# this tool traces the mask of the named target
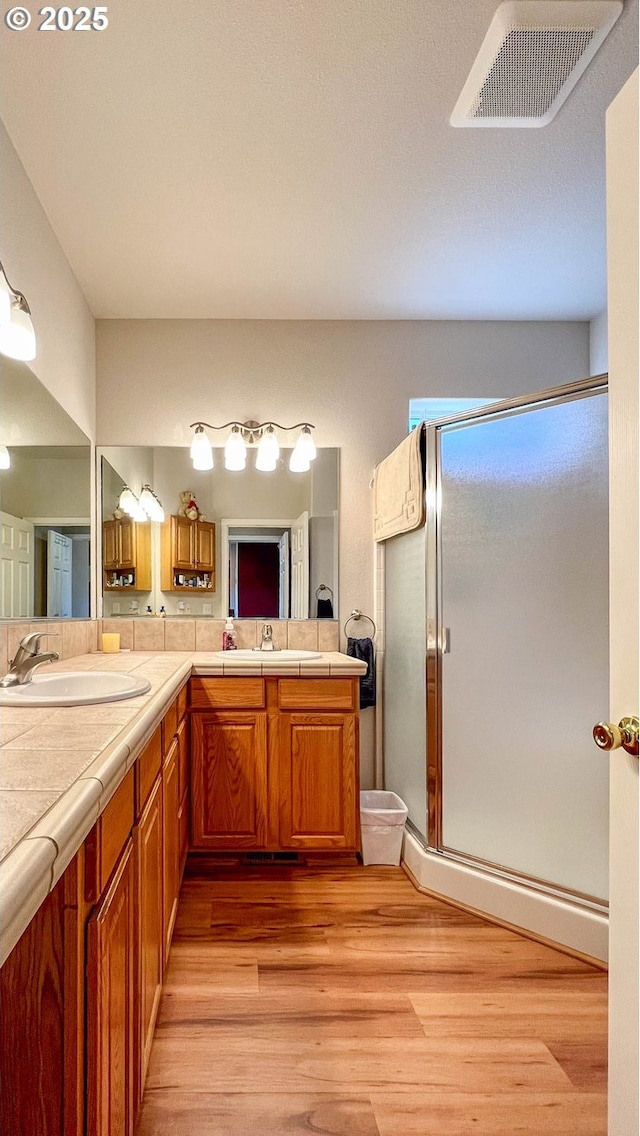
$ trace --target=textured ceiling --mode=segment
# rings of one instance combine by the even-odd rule
[[[589,318],[605,308],[604,111],[637,63],[637,0],[627,0],[620,20],[555,120],[540,130],[458,130],[447,124],[498,0],[108,0],[109,28],[102,32],[38,32],[37,15],[28,31],[2,33],[3,115],[10,136],[96,317],[447,319]]]

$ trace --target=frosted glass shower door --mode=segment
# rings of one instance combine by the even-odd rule
[[[603,901],[608,893],[608,765],[591,740],[592,725],[608,708],[608,501],[607,398],[602,389],[434,427],[439,435],[438,619],[447,632],[448,651],[440,656],[441,788],[441,849],[567,892]]]
[[[385,787],[399,795],[408,807],[410,822],[424,839],[427,835],[427,751],[426,707],[427,697],[425,646],[426,600],[425,529],[421,528],[386,541],[385,553],[385,642],[384,727]]]

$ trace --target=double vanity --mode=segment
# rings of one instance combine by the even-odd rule
[[[5,706],[1,804],[4,814],[0,888],[1,953],[0,990],[4,1010],[0,1024],[1,1111],[7,1136],[131,1136],[141,1098],[187,853],[354,855],[358,848],[358,684],[365,664],[336,652],[168,652],[88,654],[46,668],[49,674],[73,671],[91,683],[92,673],[129,674],[149,689],[124,700],[67,706]]]

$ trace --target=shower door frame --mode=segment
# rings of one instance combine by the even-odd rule
[[[443,571],[440,532],[442,481],[440,437],[444,431],[476,422],[503,419],[532,410],[574,401],[597,394],[607,394],[609,376],[605,373],[582,380],[481,407],[425,424],[426,442],[425,494],[426,500],[426,616],[427,752],[426,756],[427,792],[427,849],[459,863],[478,869],[507,881],[524,884],[535,890],[573,902],[599,912],[608,911],[608,903],[599,897],[562,887],[552,882],[448,846],[443,843],[443,799],[442,790],[443,766],[442,721],[443,656],[448,646],[447,639],[448,633],[443,620]],[[425,844],[413,825],[411,829],[418,842]]]

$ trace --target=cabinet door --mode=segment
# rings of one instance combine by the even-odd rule
[[[199,570],[203,570],[213,571],[215,560],[215,524],[208,522],[202,522],[198,521],[196,525],[196,563]]]
[[[119,568],[119,526],[117,520],[110,520],[103,523],[103,567],[108,570],[113,570]]]
[[[174,516],[172,520],[173,542],[173,567],[179,569],[189,569],[194,567],[195,555],[195,522],[181,516]]]
[[[88,1104],[87,1127],[88,1136],[131,1136],[134,1122],[133,1077],[134,1031],[134,892],[133,847],[130,839],[122,855],[111,884],[102,900],[94,911],[87,925],[87,986]]]
[[[170,946],[177,910],[179,886],[179,858],[180,852],[179,807],[180,803],[179,786],[178,743],[174,740],[164,764],[162,776],[163,820],[163,917],[164,963],[165,967],[168,960]]]
[[[162,987],[164,934],[163,915],[163,852],[162,829],[162,782],[158,776],[139,822],[134,831],[134,842],[136,851],[137,953],[138,963],[136,1071],[136,1104],[141,1101]]]
[[[218,711],[214,713],[194,713],[191,720],[192,740],[192,847],[198,849],[260,849],[266,846],[268,837],[267,810],[267,716],[265,712],[245,711]]]
[[[135,568],[135,527],[133,522],[125,520],[118,521],[120,546],[119,553],[119,567],[124,568]]]
[[[357,719],[354,713],[283,713],[280,720],[278,761],[279,776],[280,843],[282,848],[323,850],[356,850],[358,837],[357,817],[358,787],[357,762]]]

